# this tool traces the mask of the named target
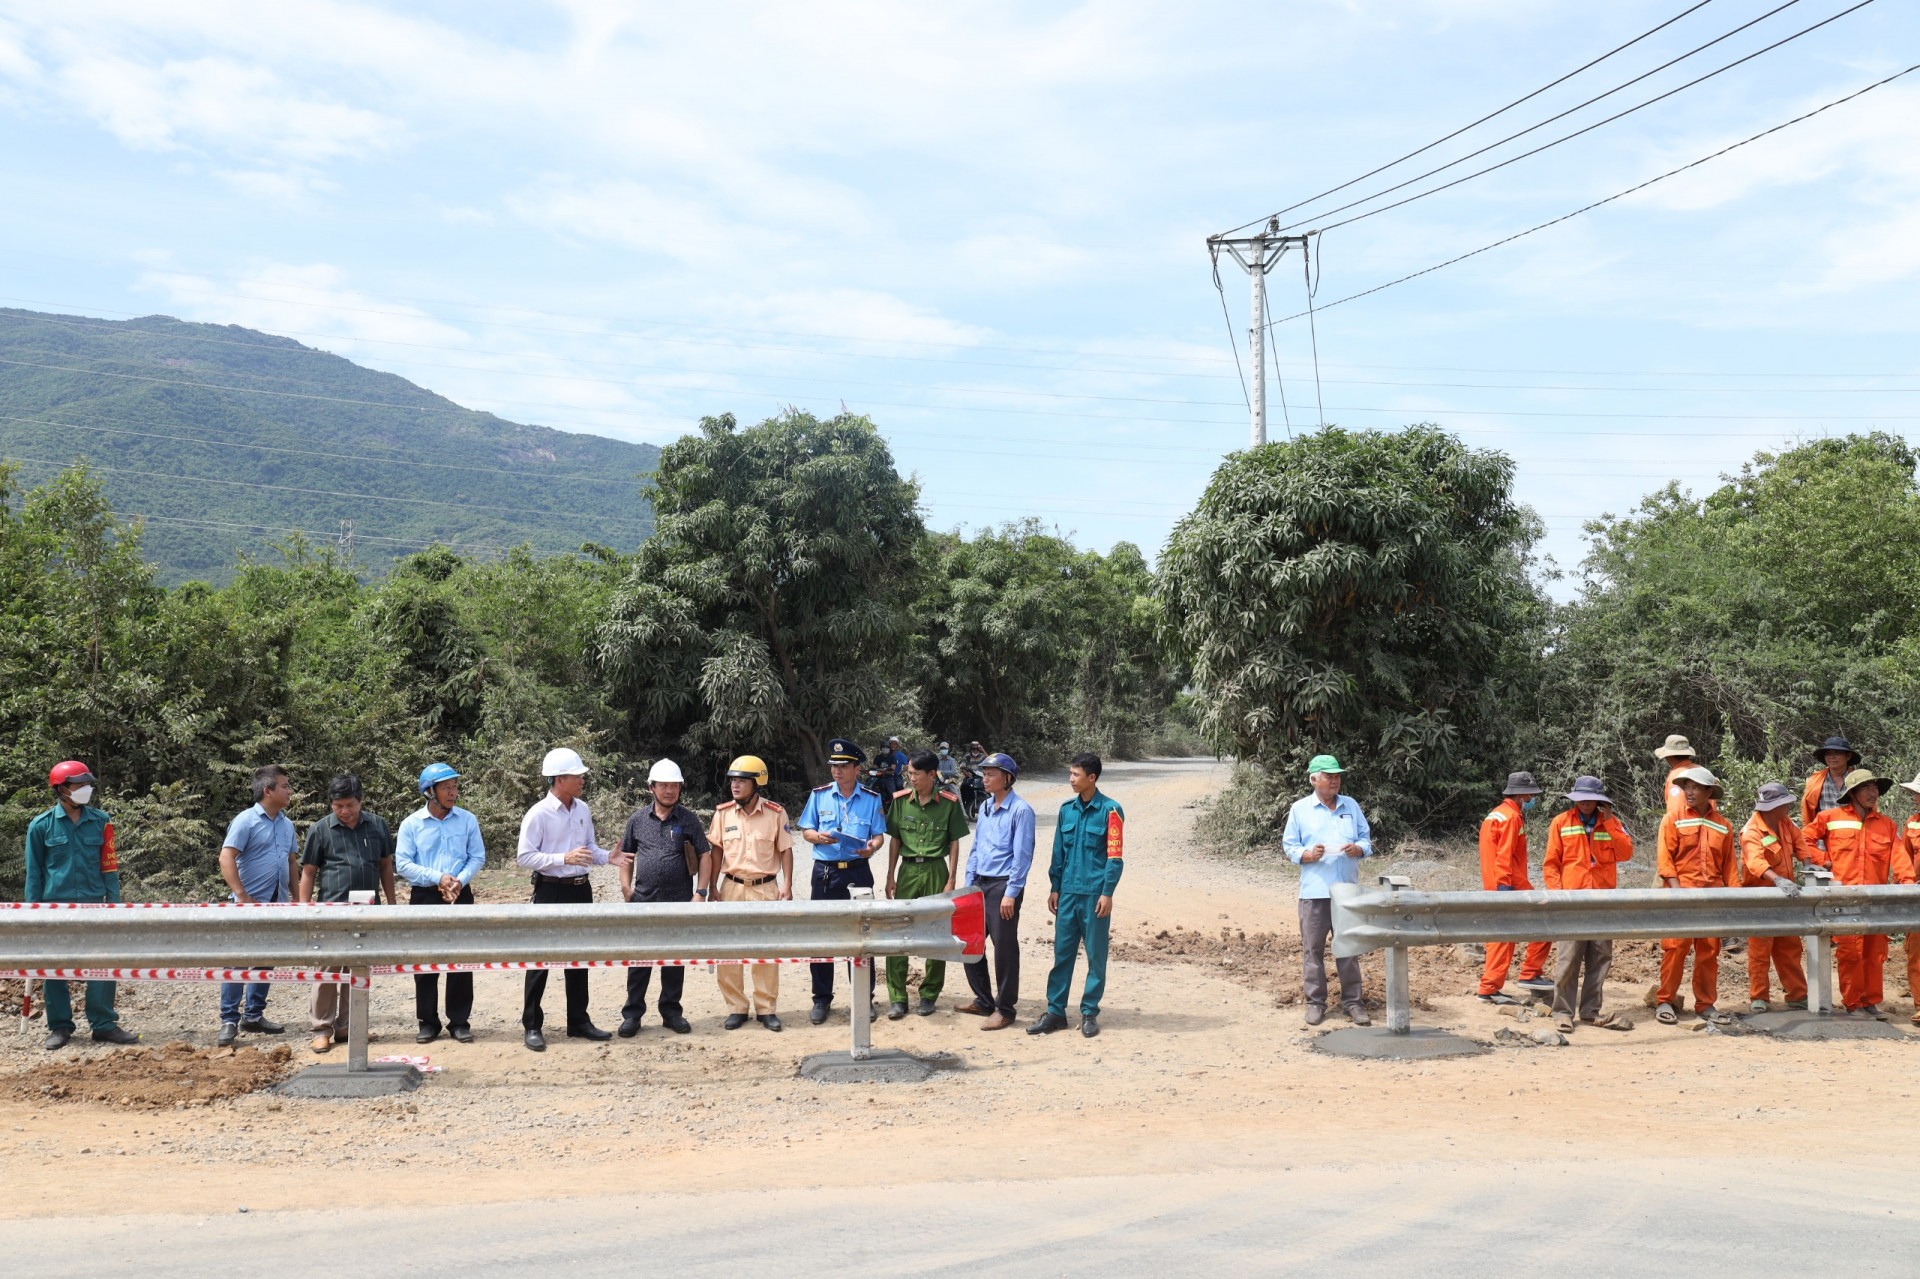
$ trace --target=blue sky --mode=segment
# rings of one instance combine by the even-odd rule
[[[1203,241],[1425,144],[1680,12],[1692,1],[1310,0],[1261,8],[1203,3],[675,5],[251,4],[0,0],[0,291],[5,304],[117,317],[158,312],[285,333],[518,420],[664,443],[710,412],[757,420],[786,406],[869,412],[923,486],[931,524],[974,527],[1034,514],[1102,550],[1124,538],[1154,554],[1223,455],[1246,441],[1246,411]],[[1574,565],[1584,519],[1624,511],[1669,478],[1702,492],[1757,451],[1807,437],[1920,423],[1920,72],[1651,190],[1464,264],[1319,315],[1319,368],[1327,421],[1373,428],[1429,419],[1517,459],[1519,495],[1547,520],[1549,554]],[[1885,0],[1563,147],[1325,236],[1322,303],[1420,268],[1620,190],[1920,61],[1920,13]],[[1714,0],[1641,44],[1432,154],[1450,159],[1621,83],[1780,4]],[[1799,0],[1754,27],[1534,136],[1545,139],[1677,85],[1847,8],[1857,0]],[[1275,331],[1288,408],[1296,428],[1316,420],[1308,332],[1296,322]],[[1304,288],[1292,261],[1271,278],[1278,315],[1297,309]],[[1246,277],[1224,274],[1233,328],[1246,325]]]

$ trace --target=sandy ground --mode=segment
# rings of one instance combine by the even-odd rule
[[[262,1092],[180,1110],[0,1097],[0,1241],[96,1232],[146,1261],[225,1273],[248,1262],[225,1251],[244,1205],[248,1231],[339,1241],[343,1205],[366,1204],[364,1241],[431,1273],[433,1262],[408,1254],[406,1223],[430,1205],[466,1205],[478,1265],[489,1232],[520,1221],[517,1247],[578,1248],[558,1223],[661,1239],[661,1210],[683,1225],[731,1221],[725,1237],[756,1224],[742,1188],[763,1197],[768,1219],[818,1222],[896,1188],[890,1220],[925,1219],[911,1268],[1075,1272],[1110,1255],[1088,1237],[1160,1223],[1135,1243],[1171,1270],[1260,1271],[1277,1257],[1358,1272],[1397,1249],[1442,1274],[1492,1261],[1626,1272],[1689,1254],[1704,1210],[1735,1243],[1699,1266],[1703,1273],[1775,1272],[1848,1213],[1838,1237],[1905,1273],[1911,1264],[1879,1250],[1920,1240],[1920,1208],[1905,1190],[1919,1170],[1912,1041],[1795,1044],[1654,1026],[1642,1007],[1643,980],[1613,984],[1608,1001],[1643,1023],[1628,1035],[1583,1028],[1566,1048],[1502,1047],[1475,1059],[1402,1064],[1349,1061],[1314,1052],[1299,1010],[1292,874],[1268,862],[1219,860],[1190,845],[1191,806],[1227,777],[1213,761],[1163,761],[1112,767],[1105,787],[1129,812],[1128,854],[1101,1038],[981,1031],[979,1021],[947,1010],[967,993],[955,967],[938,1015],[876,1025],[875,1044],[950,1057],[956,1067],[919,1086],[825,1086],[795,1077],[800,1056],[848,1043],[844,999],[826,1027],[807,1026],[804,970],[782,973],[786,1032],[725,1031],[711,977],[688,976],[689,1037],[667,1035],[651,1017],[638,1038],[598,1045],[556,1037],[544,1056],[519,1046],[519,979],[482,976],[471,1044],[413,1047],[410,984],[385,980],[374,989],[375,1052],[427,1052],[444,1069],[408,1098],[370,1103],[297,1101]],[[1421,1022],[1485,1039],[1516,1022],[1468,999],[1475,971],[1465,956],[1420,954]],[[212,1039],[212,988],[146,986],[130,997],[125,1022],[154,1042]],[[719,1239],[697,1234],[671,1270],[769,1274],[839,1265],[871,1239],[803,1264],[741,1263]],[[969,1199],[1074,1247],[1070,1258],[963,1232]],[[1024,916],[1023,1020],[1039,1011],[1051,933],[1039,896]],[[1288,1229],[1339,1224],[1340,1238],[1238,1241],[1255,1220]],[[280,988],[268,1013],[290,1022],[295,1062],[306,1059],[299,994]],[[42,1065],[38,1027],[0,1051],[0,1072]],[[593,975],[593,1012],[608,1027],[618,1020],[619,978]],[[33,1273],[67,1273],[110,1253],[31,1253]],[[1022,786],[1046,820],[1066,793],[1062,778],[1041,776]],[[1088,1230],[1031,1224],[1049,1203]],[[550,1025],[562,1007],[557,979],[547,994]],[[1557,1206],[1557,1226],[1524,1210]],[[1768,1230],[1788,1236],[1749,1257]]]

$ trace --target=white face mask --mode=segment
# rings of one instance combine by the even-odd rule
[[[72,803],[78,806],[84,806],[88,804],[94,792],[94,788],[90,785],[78,787],[72,790],[69,797]]]

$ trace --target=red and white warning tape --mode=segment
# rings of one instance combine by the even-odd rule
[[[373,967],[371,971],[375,976],[464,972],[651,967],[677,966],[708,969],[740,965],[788,965],[841,962],[831,957],[809,958],[784,958],[615,960],[534,962],[530,961],[386,965]],[[871,958],[855,957],[848,960],[857,968],[871,965]]]
[[[349,904],[341,902],[258,902],[242,903],[217,901],[197,903],[144,902],[122,903],[91,902],[85,903],[50,902],[0,902],[0,909],[27,910],[86,910],[109,909],[145,910],[179,910],[242,907],[246,908],[287,907],[299,905],[328,906],[341,906]]]
[[[306,969],[143,968],[32,968],[0,970],[0,978],[79,981],[127,981],[338,984],[369,988],[371,979],[346,973]]]

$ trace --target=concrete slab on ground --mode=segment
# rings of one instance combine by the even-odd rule
[[[371,1063],[366,1071],[349,1071],[345,1062],[314,1064],[279,1085],[276,1091],[291,1097],[360,1099],[391,1096],[417,1089],[424,1076],[411,1064]]]
[[[1328,1032],[1311,1041],[1312,1048],[1333,1055],[1383,1060],[1425,1060],[1476,1055],[1490,1051],[1484,1044],[1434,1028],[1415,1027],[1405,1034],[1395,1034],[1382,1027],[1349,1027]]]
[[[1783,1039],[1818,1041],[1849,1039],[1903,1039],[1912,1037],[1905,1032],[1887,1023],[1872,1018],[1813,1014],[1805,1011],[1792,1010],[1749,1015],[1739,1020],[1746,1028]]]

